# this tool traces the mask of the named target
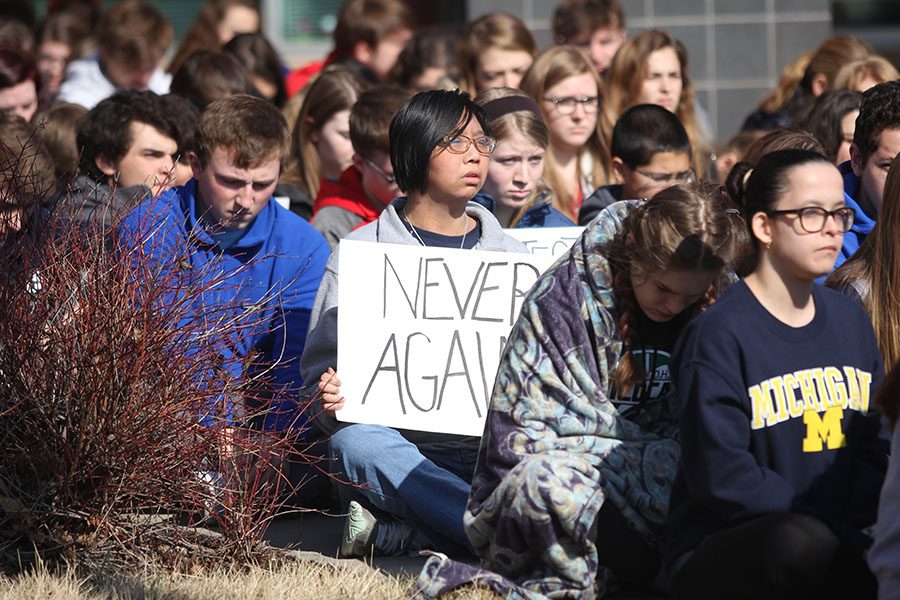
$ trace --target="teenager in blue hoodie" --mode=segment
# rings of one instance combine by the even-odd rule
[[[682,462],[671,497],[668,529],[667,568],[677,598],[772,598],[873,597],[876,583],[862,556],[872,541],[864,530],[875,521],[879,491],[883,480],[888,448],[872,400],[883,373],[881,357],[867,315],[851,300],[813,282],[830,270],[855,211],[844,203],[840,174],[824,155],[802,150],[784,150],[765,155],[754,169],[740,162],[728,177],[728,190],[741,204],[755,244],[756,267],[687,328],[674,352],[673,370],[679,402]]]
[[[854,224],[844,236],[843,244],[834,266],[839,266],[856,252],[874,226],[880,212],[885,181],[891,162],[900,151],[900,80],[876,85],[864,93],[850,151],[851,160],[839,166],[843,179],[846,204],[854,210]]]
[[[304,348],[311,309],[330,253],[326,240],[305,221],[279,205],[272,197],[284,160],[289,155],[290,137],[284,117],[269,103],[243,94],[209,104],[199,121],[197,152],[191,159],[194,178],[184,186],[176,187],[143,203],[126,216],[118,231],[119,241],[151,276],[186,278],[204,290],[190,317],[211,320],[211,327],[235,321],[232,339],[222,339],[222,368],[242,382],[252,376],[249,363],[273,365],[266,375],[275,388],[285,391],[265,415],[265,427],[275,430],[301,426],[306,419],[297,401],[297,391],[303,383],[299,373],[299,360]],[[226,404],[204,408],[202,418],[205,424],[215,425],[240,423],[239,407]],[[311,428],[307,439],[316,432]]]

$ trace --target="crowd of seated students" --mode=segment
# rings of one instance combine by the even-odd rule
[[[552,17],[553,44],[541,49],[527,24],[515,14],[489,13],[455,29],[421,28],[404,0],[346,0],[338,13],[330,54],[290,71],[265,32],[256,0],[207,0],[164,67],[175,32],[165,12],[146,0],[120,0],[101,12],[76,2],[57,2],[41,24],[0,18],[0,239],[9,240],[55,213],[140,254],[149,273],[187,264],[199,271],[212,264],[232,274],[243,301],[265,305],[267,321],[223,342],[226,369],[250,379],[250,357],[271,361],[272,394],[258,427],[300,431],[301,453],[322,455],[324,468],[300,463],[285,467],[300,504],[346,514],[340,549],[345,558],[433,549],[465,561],[434,555],[421,573],[418,591],[432,598],[474,581],[511,596],[593,597],[622,582],[651,587],[679,598],[900,597],[900,461],[889,461],[900,404],[900,255],[894,223],[900,215],[900,72],[855,36],[834,36],[787,64],[776,87],[744,121],[716,133],[694,91],[685,44],[659,27],[631,33],[619,0],[559,0]],[[573,248],[541,277],[508,335],[481,438],[340,422],[334,416],[346,403],[337,369],[339,256],[342,239],[458,250],[527,251],[505,229],[583,226]],[[239,424],[241,411],[206,407],[198,420]],[[235,298],[210,293],[197,310],[233,307]],[[23,167],[36,174],[22,186]]]

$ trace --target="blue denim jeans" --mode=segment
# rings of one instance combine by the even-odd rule
[[[473,553],[464,531],[463,518],[477,456],[476,451],[459,449],[424,453],[394,429],[378,425],[352,424],[343,426],[332,435],[329,444],[329,454],[334,460],[333,465],[343,503],[356,500],[367,506],[413,523],[424,533],[435,549],[450,554]]]

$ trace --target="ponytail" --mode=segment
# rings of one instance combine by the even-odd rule
[[[772,152],[761,157],[755,167],[745,161],[737,163],[727,177],[725,186],[729,197],[733,203],[739,206],[746,224],[745,231],[751,241],[746,255],[738,261],[736,271],[739,276],[745,276],[754,270],[758,261],[759,251],[759,243],[752,231],[752,219],[755,214],[772,210],[790,185],[789,177],[790,171],[797,167],[807,164],[818,163],[833,165],[824,155],[814,151],[798,149],[786,149]]]

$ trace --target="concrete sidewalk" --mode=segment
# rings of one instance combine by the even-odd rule
[[[343,516],[333,516],[315,512],[305,512],[297,515],[276,519],[268,529],[266,539],[270,544],[280,547],[289,547],[301,551],[316,552],[331,558],[337,558],[341,533],[344,520]],[[395,576],[416,577],[426,561],[426,557],[397,556],[399,557],[376,557],[370,563],[373,567]]]
[[[333,516],[316,512],[307,512],[276,519],[268,528],[266,539],[270,544],[280,547],[290,547],[297,550],[318,553],[327,557],[336,558],[344,519],[343,516]],[[372,567],[394,576],[415,578],[426,561],[425,557],[400,556],[396,557],[376,557],[368,562]],[[667,597],[654,591],[631,588],[626,588],[607,597],[617,600],[657,600]],[[355,562],[352,558],[349,562]]]

